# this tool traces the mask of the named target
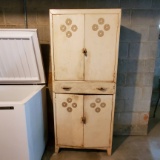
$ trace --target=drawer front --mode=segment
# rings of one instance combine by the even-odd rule
[[[58,93],[72,93],[89,94],[115,94],[116,87],[115,83],[99,82],[85,82],[81,81],[73,82],[59,81],[55,81],[53,85],[53,92]]]

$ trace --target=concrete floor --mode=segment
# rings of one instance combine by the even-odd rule
[[[52,153],[54,153],[54,148],[52,143],[48,144],[47,148],[43,156],[42,160],[160,160],[160,119],[156,115],[156,119],[151,118],[149,124],[149,128],[148,135],[146,136],[114,136],[113,141],[113,149],[112,156],[107,156],[106,152],[105,151],[95,150],[87,150],[67,149],[60,149],[60,153],[56,155]]]

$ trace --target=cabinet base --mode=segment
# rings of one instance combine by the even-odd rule
[[[66,146],[62,146],[58,147],[60,146],[55,146],[55,153],[53,154],[58,154],[60,148],[67,148],[80,149],[93,149],[106,150],[107,151],[107,155],[110,156],[111,156],[112,150],[112,148],[91,148],[77,147],[72,147]]]

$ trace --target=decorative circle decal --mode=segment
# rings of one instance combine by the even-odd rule
[[[69,31],[68,32],[67,30],[66,35],[69,39],[72,35],[73,34]]]
[[[66,24],[69,25],[71,25],[72,24],[72,20],[69,18],[66,19]]]
[[[98,113],[98,111],[99,113],[101,109],[98,107],[94,110]]]
[[[67,110],[68,112],[72,112],[72,108],[70,107],[68,107]]]
[[[98,23],[101,24],[99,25],[104,24],[104,19],[103,18],[99,18],[98,21]]]
[[[99,105],[103,108],[106,106],[106,102],[105,104],[104,102]]]
[[[76,25],[72,25],[71,29],[73,32],[77,31],[77,26]]]
[[[62,105],[63,107],[67,107],[67,103],[65,102],[63,102]]]
[[[76,103],[72,103],[72,107],[75,108],[77,107],[77,104]]]
[[[104,35],[104,32],[101,30],[98,31],[98,36],[101,37]]]
[[[66,29],[66,26],[65,25],[61,25],[60,28],[63,33]]]
[[[93,31],[97,31],[98,29],[98,25],[96,24],[95,23],[92,27]]]
[[[72,99],[71,98],[67,98],[67,102],[70,103],[72,102]]]
[[[109,24],[105,24],[104,26],[104,30],[108,31],[110,29],[110,25]]]
[[[90,106],[92,108],[93,108],[97,105],[95,103],[91,103]]]
[[[99,99],[98,97],[95,101],[98,103],[102,102],[101,101],[100,97]]]

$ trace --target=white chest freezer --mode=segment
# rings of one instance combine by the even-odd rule
[[[45,89],[45,81],[41,55],[37,35],[37,31],[32,29],[25,29],[21,30],[13,29],[0,30],[0,31],[0,160],[40,160],[44,152],[47,140],[46,102]]]

